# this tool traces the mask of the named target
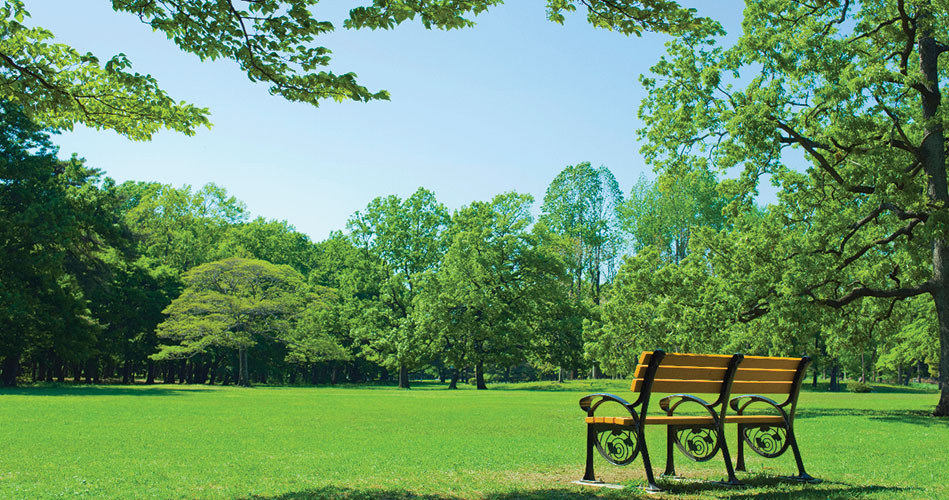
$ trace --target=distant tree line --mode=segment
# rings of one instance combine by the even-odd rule
[[[843,370],[864,377],[930,375],[937,358],[933,308],[925,302],[908,300],[885,306],[867,303],[843,316],[793,302],[769,305],[773,314],[756,314],[751,299],[789,270],[773,258],[786,238],[773,207],[729,211],[736,201],[707,169],[640,180],[625,198],[610,170],[585,163],[566,167],[550,184],[535,222],[532,196],[509,192],[450,211],[423,187],[405,199],[393,195],[377,198],[349,218],[346,229],[316,243],[284,221],[249,219],[247,207],[214,183],[198,189],[143,182],[117,184],[77,158],[59,160],[50,136],[5,102],[0,139],[0,358],[4,385],[24,381],[228,384],[319,384],[390,381],[408,389],[413,379],[438,379],[452,387],[469,380],[482,389],[488,382],[630,375],[640,350],[660,347],[680,351],[810,354],[818,358],[818,369],[834,377]]]

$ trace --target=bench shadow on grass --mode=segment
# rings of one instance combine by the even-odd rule
[[[465,500],[473,497],[468,496],[462,497],[440,494],[420,494],[404,490],[392,489],[356,489],[331,486],[287,493],[274,496],[260,496],[240,497],[234,500]],[[616,490],[612,490],[604,496],[601,490],[591,489],[564,489],[529,490],[492,494],[481,497],[486,500],[583,500],[610,497],[617,498]],[[617,490],[621,492],[628,492],[622,498],[630,498],[629,490]]]
[[[90,385],[78,384],[57,384],[55,385],[42,385],[16,388],[0,389],[0,396],[7,395],[18,396],[60,397],[105,396],[130,396],[139,397],[187,395],[210,390],[212,389],[194,385],[186,386],[186,389],[172,384],[129,386]]]
[[[840,483],[824,483],[818,486],[791,483],[776,477],[743,478],[746,488],[730,488],[711,482],[669,483],[661,482],[661,486],[668,491],[658,495],[650,495],[636,488],[627,488],[620,490],[574,487],[555,488],[535,490],[518,490],[502,493],[494,493],[475,498],[486,500],[569,500],[651,498],[674,498],[681,495],[701,495],[705,493],[722,493],[725,498],[748,500],[824,500],[830,498],[847,498],[862,497],[876,493],[918,493],[919,488],[905,488],[868,485],[862,486]],[[234,500],[462,500],[470,498],[439,494],[420,494],[398,489],[358,489],[330,486],[271,496],[258,496],[240,497]]]
[[[785,500],[824,500],[832,498],[862,498],[873,493],[906,494],[922,492],[921,488],[910,488],[874,485],[856,485],[826,481],[817,485],[799,483],[775,476],[747,476],[739,478],[744,486],[735,488],[726,486],[716,482],[701,481],[677,483],[660,482],[660,487],[667,489],[669,494],[682,495],[698,495],[706,492],[711,493],[720,492],[724,498],[747,500]]]

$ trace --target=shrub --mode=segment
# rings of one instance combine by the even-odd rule
[[[858,393],[869,393],[873,391],[872,386],[866,383],[860,382],[849,382],[847,387],[849,392]]]

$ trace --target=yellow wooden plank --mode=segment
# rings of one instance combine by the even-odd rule
[[[677,415],[671,416],[666,416],[658,415],[656,416],[648,416],[645,421],[645,425],[710,425],[714,422],[711,416],[681,416]],[[725,420],[726,424],[734,423],[753,424],[784,424],[783,418],[778,415],[726,415]],[[585,417],[585,423],[607,424],[629,426],[634,425],[634,420],[629,417]]]
[[[770,381],[766,382],[756,381],[737,381],[733,383],[731,393],[736,395],[740,394],[789,394],[793,383],[791,382],[780,382]]]
[[[634,425],[634,420],[630,417],[585,417],[585,423],[607,424],[620,425],[630,426]]]
[[[711,416],[706,415],[704,416],[648,416],[645,421],[645,425],[712,425],[714,421]]]
[[[739,368],[758,369],[768,369],[791,370],[796,370],[800,364],[802,358],[773,357],[755,356],[745,356]]]
[[[662,393],[690,393],[705,394],[720,393],[722,382],[711,380],[700,381],[680,380],[672,380],[656,379],[653,384],[652,391]],[[635,379],[631,389],[637,393],[642,390],[643,379]]]
[[[672,380],[656,379],[651,390],[657,393],[680,393],[713,394],[720,393],[722,382],[713,380]],[[732,394],[788,394],[793,382],[770,381],[735,381],[732,386]],[[643,379],[635,379],[632,385],[632,391],[637,392],[642,391]]]
[[[661,365],[666,366],[706,367],[727,367],[733,355],[698,354],[684,353],[667,353],[663,359]]]
[[[723,379],[727,368],[696,367],[662,366],[657,369],[656,379],[693,380],[714,380]],[[740,366],[734,380],[761,381],[792,381],[796,372],[795,370],[780,370],[746,369]],[[635,378],[644,378],[647,367],[640,365],[635,372]]]

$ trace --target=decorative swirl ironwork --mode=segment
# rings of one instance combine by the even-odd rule
[[[604,458],[613,465],[626,465],[632,462],[638,454],[639,450],[636,433],[634,428],[622,426],[608,426],[598,430],[595,444],[597,449]]]
[[[743,438],[750,448],[760,455],[767,458],[774,458],[784,453],[788,447],[787,430],[784,426],[749,426],[743,428]]]
[[[720,447],[720,444],[717,429],[705,427],[685,427],[676,429],[674,433],[676,445],[682,453],[694,461],[701,462],[706,461],[714,457]]]

